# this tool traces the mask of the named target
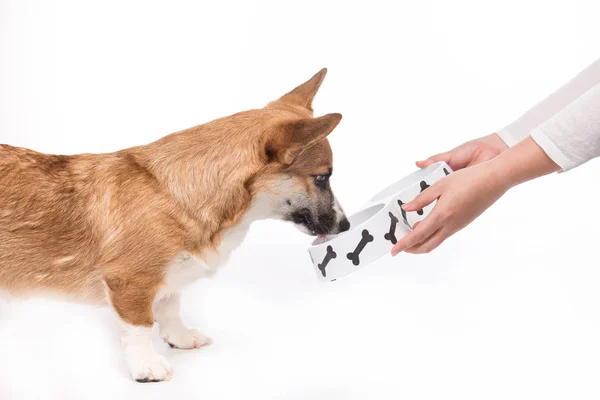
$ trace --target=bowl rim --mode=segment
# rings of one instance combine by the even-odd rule
[[[426,177],[435,172],[441,167],[443,168],[447,163],[441,161],[433,164],[425,168],[418,170],[383,189],[379,192],[360,210],[349,218],[355,215],[375,207],[380,207],[380,209],[370,217],[348,231],[338,234],[332,235],[328,235],[329,239],[322,242],[316,243],[319,239],[315,239],[309,248],[309,251],[317,249],[330,245],[334,242],[346,236],[351,232],[361,231],[368,222],[377,217],[383,212],[387,212],[391,201],[386,201],[391,197],[399,197],[405,192],[417,185]],[[385,196],[380,195],[401,183],[409,180],[413,182],[399,190]],[[412,180],[416,175],[419,179]],[[379,200],[375,201],[378,197]]]

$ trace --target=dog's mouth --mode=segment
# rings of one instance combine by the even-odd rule
[[[312,212],[307,208],[302,208],[291,213],[290,218],[291,221],[298,226],[308,234],[312,236],[326,235],[333,232],[334,224],[334,218],[326,215],[316,219]]]
[[[347,219],[345,217],[339,222],[335,219],[335,214],[330,215],[328,214],[321,215],[315,219],[309,209],[303,208],[292,213],[288,219],[292,222],[305,233],[323,239],[328,235],[340,233],[348,230],[350,226]]]

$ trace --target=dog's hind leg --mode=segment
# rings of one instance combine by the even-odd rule
[[[152,344],[152,328],[154,323],[153,302],[158,287],[154,282],[142,281],[133,279],[125,280],[118,278],[107,278],[106,282],[112,306],[118,315],[121,328],[121,343],[123,347],[127,364],[133,379],[139,382],[156,382],[168,380],[172,377],[173,371],[164,357],[156,353]]]
[[[180,293],[171,293],[155,302],[154,309],[155,320],[159,323],[160,329],[160,335],[164,341],[174,348],[183,349],[190,349],[199,348],[212,342],[211,339],[196,329],[191,329],[186,327],[180,317]]]

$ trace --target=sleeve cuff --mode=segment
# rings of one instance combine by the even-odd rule
[[[561,168],[562,172],[564,172],[576,167],[578,164],[565,155],[552,141],[539,127],[531,131],[530,135],[532,138],[542,149],[548,156],[551,159]]]
[[[506,128],[503,128],[503,129],[496,131],[496,133],[505,143],[508,147],[512,147],[521,141],[519,140],[512,135]]]

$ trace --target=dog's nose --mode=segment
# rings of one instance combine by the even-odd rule
[[[339,224],[338,228],[340,233],[347,231],[350,229],[350,224],[347,218],[344,217],[339,223]]]

